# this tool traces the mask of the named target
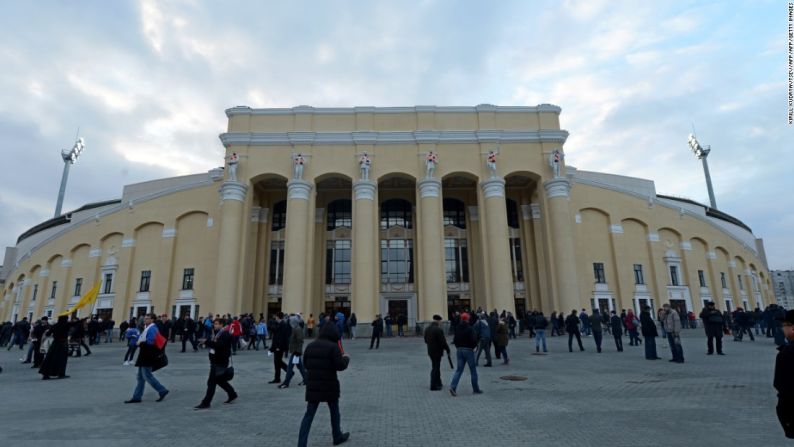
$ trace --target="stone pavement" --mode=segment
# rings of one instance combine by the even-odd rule
[[[468,372],[464,373],[456,398],[445,392],[429,392],[429,361],[421,338],[382,339],[380,350],[368,350],[368,340],[345,341],[345,348],[351,358],[350,368],[340,374],[342,386],[341,412],[343,430],[351,432],[350,446],[597,446],[789,446],[775,417],[775,393],[771,386],[775,352],[771,339],[737,343],[726,337],[725,356],[706,356],[702,329],[684,331],[685,365],[669,363],[670,354],[658,338],[661,361],[645,361],[642,347],[631,347],[624,336],[625,352],[617,354],[610,335],[605,336],[605,353],[596,354],[592,337],[584,337],[585,352],[567,353],[567,337],[549,337],[550,356],[534,356],[534,343],[523,337],[509,343],[510,364],[478,369],[483,395],[472,395]],[[188,446],[295,445],[304,408],[304,388],[298,386],[299,376],[287,390],[265,383],[273,378],[272,360],[262,351],[245,351],[234,357],[236,376],[233,383],[241,397],[232,405],[221,405],[226,393],[219,389],[211,410],[194,411],[204,392],[208,366],[207,353],[178,353],[179,342],[168,346],[170,366],[155,374],[172,393],[161,403],[155,403],[156,393],[147,385],[143,404],[123,405],[134,389],[136,368],[121,366],[124,350],[121,343],[92,347],[94,355],[68,361],[69,379],[44,382],[28,365],[19,364],[20,351],[0,349],[0,445],[40,446],[60,439],[59,445],[102,446]],[[310,435],[310,445],[331,446],[330,423],[327,407],[321,406]],[[446,387],[453,373],[444,359],[442,378]],[[499,379],[507,375],[526,376],[529,380],[514,382]]]

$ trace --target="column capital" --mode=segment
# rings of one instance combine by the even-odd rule
[[[220,189],[221,199],[222,203],[227,200],[234,200],[244,202],[248,187],[248,186],[242,183],[234,181],[224,181]]]
[[[484,198],[487,199],[493,197],[505,197],[505,180],[500,177],[494,177],[483,181],[479,182],[484,194]]]
[[[303,180],[298,179],[294,179],[287,182],[288,190],[288,199],[293,199],[308,200],[311,191],[313,186],[311,182]]]
[[[355,200],[367,200],[374,201],[375,198],[376,184],[374,181],[368,180],[358,180],[353,182],[353,186],[354,196]]]
[[[434,178],[425,178],[416,183],[420,191],[420,198],[433,197],[437,198],[440,197],[442,184],[441,180]]]
[[[544,187],[547,193],[547,196],[549,199],[559,197],[569,197],[571,188],[570,181],[564,178],[554,178],[554,179],[544,182]]]

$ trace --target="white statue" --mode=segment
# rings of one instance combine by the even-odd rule
[[[496,169],[496,155],[495,151],[491,150],[492,151],[489,151],[487,156],[486,165],[489,169],[491,178],[495,178],[497,176]]]
[[[426,178],[432,178],[438,161],[437,155],[430,151],[426,157]]]
[[[293,179],[298,180],[302,180],[303,172],[305,163],[305,159],[301,153],[293,154],[294,168]]]
[[[554,177],[557,178],[561,176],[560,173],[564,158],[564,154],[558,149],[556,149],[549,155],[549,165],[554,173]]]
[[[238,157],[236,153],[231,153],[233,154],[229,157],[228,166],[228,181],[237,181],[237,175]]]
[[[369,180],[369,174],[371,166],[371,160],[367,153],[368,152],[364,152],[359,160],[360,171],[361,179],[364,180]]]

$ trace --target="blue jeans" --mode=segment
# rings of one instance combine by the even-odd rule
[[[536,343],[536,351],[538,351],[542,343],[543,353],[548,352],[547,349],[545,333],[545,329],[536,329],[535,331],[536,337],[535,335]]]
[[[648,336],[644,337],[645,341],[645,358],[650,360],[657,359],[658,357],[656,348],[655,337]]]
[[[289,385],[291,379],[294,375],[294,370],[295,364],[293,364],[293,360],[296,356],[294,354],[290,354],[289,358],[289,362],[287,367],[287,371],[285,380],[282,384]],[[301,357],[297,357],[301,360],[297,365],[300,373],[302,377],[304,384],[306,380],[306,371],[303,365],[302,361]]]
[[[392,337],[393,335],[392,329],[392,325],[391,324],[387,324],[386,327],[386,337]]]
[[[477,370],[476,369],[476,364],[473,350],[469,348],[457,348],[456,354],[457,358],[457,367],[452,379],[450,389],[456,390],[465,366],[467,364],[468,364],[471,376],[471,383],[474,392],[479,391]]]
[[[308,437],[314,417],[319,406],[319,402],[307,402],[307,409],[302,421],[299,434],[298,447],[306,447],[308,442]],[[341,439],[342,435],[340,424],[340,418],[339,405],[338,401],[329,401],[327,404],[329,408],[332,428],[332,434],[334,441]]]
[[[684,362],[683,351],[682,346],[676,343],[676,337],[674,334],[667,332],[668,343],[669,343],[673,358],[672,360],[679,362]],[[678,337],[678,341],[680,342],[680,337]]]
[[[144,390],[145,382],[148,382],[160,395],[168,391],[153,375],[151,367],[139,367],[137,375],[137,383],[132,400],[141,400]]]

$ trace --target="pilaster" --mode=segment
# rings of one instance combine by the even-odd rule
[[[574,240],[571,225],[571,217],[568,202],[570,191],[570,182],[564,178],[555,178],[544,183],[548,207],[550,236],[556,275],[556,294],[559,310],[566,314],[572,310],[580,308],[579,290],[576,269]]]
[[[488,247],[487,260],[487,267],[489,271],[490,290],[491,296],[488,301],[490,305],[498,311],[507,310],[515,313],[511,259],[509,248],[508,231],[506,212],[505,191],[505,179],[498,177],[493,177],[479,183],[483,193],[484,203],[484,213],[483,219],[486,223],[486,243]]]

